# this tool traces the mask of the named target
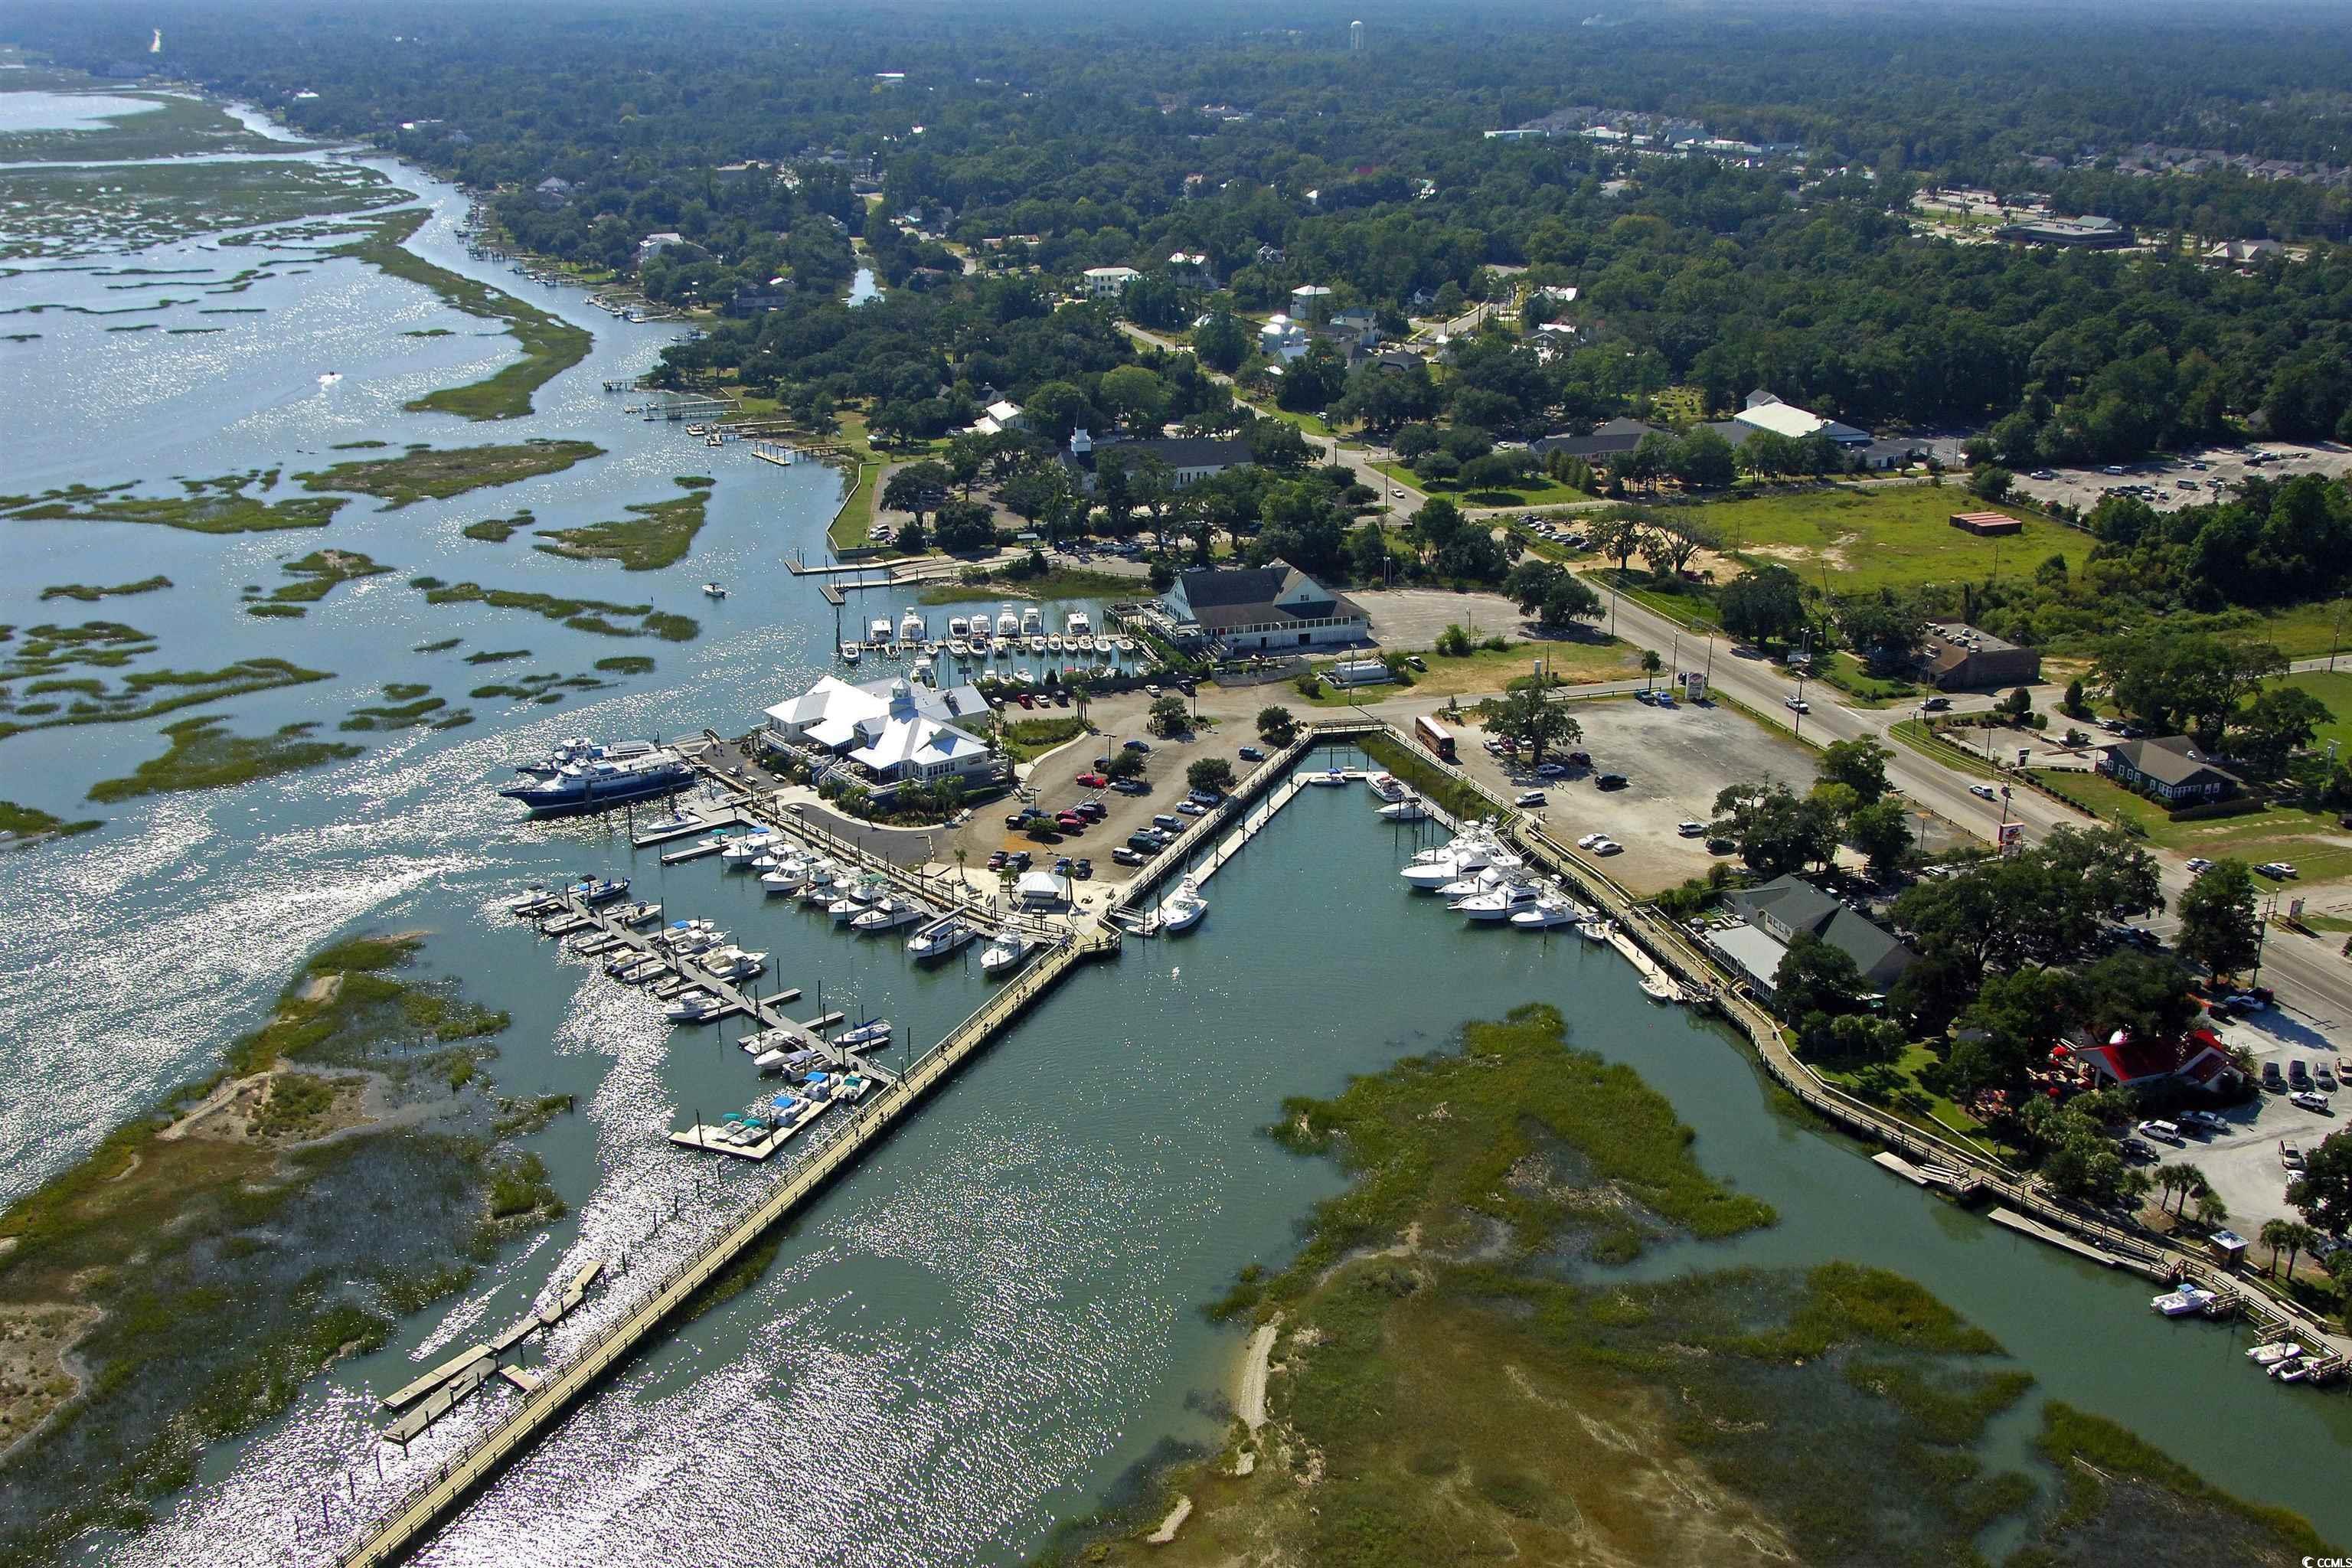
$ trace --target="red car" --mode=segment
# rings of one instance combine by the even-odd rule
[[[1055,820],[1056,827],[1066,833],[1082,833],[1088,825],[1087,819],[1073,811],[1059,814]]]
[[[1098,789],[1107,787],[1109,782],[1106,776],[1098,773],[1089,773],[1079,774],[1075,782],[1081,786]]]
[[[1025,710],[1034,710],[1034,704],[1031,695],[1027,693],[1022,693],[1018,699],[1020,705]]]

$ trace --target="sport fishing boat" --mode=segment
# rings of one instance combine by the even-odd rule
[[[1393,822],[1407,823],[1428,819],[1432,814],[1427,804],[1416,795],[1409,794],[1379,807],[1376,813],[1381,818]]]
[[[1044,625],[1041,612],[1034,605],[1023,608],[1019,630],[1024,638],[1034,637],[1043,632]]]
[[[994,635],[1001,639],[1021,635],[1022,627],[1021,616],[1010,605],[1002,607],[995,618],[993,626]]]
[[[1433,890],[1486,868],[1495,851],[1492,844],[1482,836],[1467,832],[1443,847],[1420,852],[1399,873],[1416,890]]]
[[[672,1022],[704,1022],[717,1017],[726,1011],[728,1005],[714,994],[698,989],[684,993],[670,1002],[664,1010],[664,1017]]]
[[[846,1050],[863,1049],[873,1050],[887,1047],[893,1040],[893,1026],[887,1018],[877,1018],[862,1024],[835,1038],[831,1044],[837,1048]]]
[[[702,585],[702,592],[708,596],[714,599],[722,599],[727,596],[728,591],[725,586],[714,581],[709,582]]]
[[[848,921],[854,931],[867,934],[875,934],[930,918],[931,912],[921,906],[897,895],[886,895]]]
[[[1524,910],[1532,909],[1541,896],[1541,890],[1530,882],[1507,878],[1491,889],[1449,905],[1450,909],[1475,921],[1490,922],[1506,921]]]
[[[2174,1291],[2151,1298],[2150,1304],[2153,1310],[2167,1317],[2178,1317],[2197,1314],[2219,1299],[2214,1291],[2183,1281]]]
[[[1408,793],[1407,786],[1391,773],[1383,772],[1368,775],[1366,779],[1367,785],[1371,794],[1384,802],[1393,803],[1403,799]]]
[[[906,945],[907,953],[918,962],[942,958],[957,951],[973,940],[976,934],[972,928],[959,920],[950,920],[936,925],[909,938]]]
[[[1525,930],[1546,930],[1576,923],[1582,914],[1578,907],[1561,893],[1547,892],[1538,898],[1534,904],[1515,912],[1510,916],[1510,923],[1516,928]]]
[[[1198,924],[1208,910],[1208,902],[1201,893],[1195,879],[1188,877],[1180,881],[1176,889],[1165,898],[1158,906],[1156,929],[1164,935],[1184,931]]]
[[[684,761],[671,755],[657,753],[619,762],[601,761],[567,764],[552,774],[498,791],[499,795],[525,804],[536,816],[599,810],[639,800],[676,793],[693,783],[693,771]]]
[[[839,654],[844,662],[854,665],[858,662],[861,656],[861,649],[856,642],[844,640],[839,646]]]
[[[983,952],[981,962],[983,975],[992,978],[1003,975],[1021,966],[1036,950],[1039,944],[1033,939],[1016,934],[1008,934],[999,939]]]
[[[926,620],[915,606],[908,606],[903,610],[898,631],[898,640],[902,644],[919,644],[925,640],[927,634]]]
[[[1088,614],[1082,610],[1074,610],[1067,613],[1066,618],[1065,636],[1071,637],[1090,636],[1093,630]]]

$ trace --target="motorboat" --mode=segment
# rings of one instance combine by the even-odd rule
[[[1012,657],[1015,650],[1014,643],[1017,638],[1017,633],[1011,637],[999,638],[993,645],[992,651],[995,658],[1003,658]]]
[[[728,1010],[728,1005],[713,993],[698,989],[686,992],[669,1003],[664,1010],[664,1017],[672,1022],[703,1022],[714,1019]]]
[[[871,618],[868,623],[866,639],[867,643],[877,647],[888,644],[892,639],[892,624],[887,616]]]
[[[1045,639],[1045,646],[1047,652],[1058,654],[1065,651],[1065,641],[1059,634],[1048,635]]]
[[[1366,779],[1367,786],[1373,795],[1384,801],[1392,803],[1404,799],[1409,792],[1406,785],[1391,773],[1383,772],[1368,775]]]
[[[959,660],[968,660],[971,653],[971,646],[959,635],[951,638],[948,646],[950,656]]]
[[[659,902],[634,902],[607,911],[607,918],[625,926],[635,927],[649,923],[660,918],[664,908]]]
[[[681,758],[658,753],[618,761],[601,761],[567,764],[556,772],[497,792],[501,795],[520,802],[537,815],[599,810],[641,799],[677,793],[693,783],[693,771]]]
[[[1422,851],[1399,874],[1416,889],[1436,889],[1486,867],[1495,852],[1491,844],[1482,837],[1465,834],[1442,848]]]
[[[866,1022],[836,1037],[832,1043],[835,1047],[844,1050],[875,1050],[887,1047],[894,1039],[893,1026],[887,1018],[878,1018]]]
[[[643,956],[623,962],[617,969],[607,969],[612,977],[623,984],[634,986],[642,985],[668,972],[669,966],[667,961],[658,957]]]
[[[747,868],[776,841],[776,835],[763,830],[730,838],[719,851],[719,858],[724,865],[732,869]]]
[[[1671,982],[1657,974],[1645,973],[1640,982],[1640,988],[1652,1001],[1663,1004],[1675,1004],[1683,1000],[1681,993]]]
[[[1065,634],[1071,637],[1089,636],[1093,630],[1088,614],[1083,610],[1072,610],[1066,615]]]
[[[1409,794],[1379,807],[1376,814],[1381,817],[1392,822],[1408,823],[1428,819],[1432,815],[1428,804],[1416,795]]]
[[[1133,655],[1137,650],[1137,644],[1133,639],[1122,637],[1117,639],[1117,651],[1121,655]]]
[[[2297,1342],[2291,1340],[2280,1340],[2254,1346],[2245,1352],[2248,1359],[2259,1367],[2267,1368],[2301,1357],[2306,1353],[2304,1347]]]
[[[1196,925],[1208,910],[1208,902],[1201,893],[1196,880],[1189,877],[1180,881],[1176,889],[1161,900],[1157,910],[1157,930],[1166,935],[1186,931]]]
[[[734,946],[727,946],[693,957],[693,964],[718,980],[732,983],[761,973],[766,967],[767,954],[762,952],[749,952]]]
[[[923,961],[942,958],[957,951],[973,940],[976,934],[972,928],[960,920],[950,920],[935,925],[909,938],[906,945],[907,953],[915,960]]]
[[[930,918],[930,911],[907,899],[894,894],[884,896],[863,911],[852,917],[849,923],[853,930],[865,933],[877,933]]]
[[[1082,634],[1074,639],[1074,645],[1082,652],[1093,652],[1095,647],[1095,641],[1092,636]]]
[[[1559,892],[1547,892],[1538,898],[1534,904],[1511,913],[1510,923],[1516,928],[1525,930],[1547,930],[1576,923],[1583,913],[1575,903]]]
[[[2166,1317],[2180,1317],[2198,1313],[2219,1300],[2215,1292],[2184,1281],[2173,1291],[2151,1298],[2150,1307]]]
[[[728,591],[725,586],[714,581],[704,584],[701,590],[707,596],[715,599],[722,599],[727,596]]]
[[[996,616],[993,626],[994,635],[1000,639],[1019,636],[1022,629],[1021,616],[1009,605],[1002,608]]]
[[[1025,650],[1033,656],[1043,655],[1049,651],[1049,640],[1043,633],[1029,633],[1024,635]]]
[[[951,639],[961,639],[968,635],[970,628],[969,619],[964,616],[951,616],[949,623],[949,635]]]
[[[611,903],[625,898],[631,885],[627,879],[606,879],[588,878],[564,889],[586,905],[593,907]]]
[[[845,640],[839,645],[839,654],[844,662],[854,665],[858,662],[861,656],[861,650],[856,643]]]
[[[1436,889],[1437,893],[1451,903],[1495,890],[1507,879],[1510,868],[1489,864],[1444,884]]]
[[[1000,938],[982,952],[981,963],[983,975],[990,977],[1003,975],[1021,966],[1036,950],[1039,944],[1034,939],[1016,934],[1008,934]]]
[[[1579,923],[1579,934],[1590,942],[1601,943],[1609,941],[1612,931],[1612,923],[1606,919],[1595,916],[1586,919]]]
[[[827,906],[827,911],[836,925],[847,925],[866,911],[876,897],[875,889],[861,883],[852,883],[846,886],[837,881],[835,885],[835,897]]]
[[[1343,786],[1349,782],[1348,774],[1338,767],[1325,770],[1308,773],[1305,775],[1306,783],[1312,785],[1330,787]]]
[[[902,644],[920,644],[927,637],[927,626],[924,617],[915,606],[908,606],[902,612],[898,631],[898,640]]]
[[[1530,882],[1507,879],[1491,889],[1451,904],[1449,908],[1473,921],[1488,922],[1507,921],[1521,910],[1532,908],[1541,896],[1541,889]]]
[[[1019,630],[1024,638],[1034,637],[1041,634],[1044,628],[1042,613],[1034,605],[1023,607]]]

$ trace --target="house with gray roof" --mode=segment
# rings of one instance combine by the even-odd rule
[[[1895,934],[1852,907],[1792,874],[1727,895],[1727,904],[1746,924],[1710,933],[1709,943],[1760,992],[1769,997],[1781,957],[1800,934],[1810,934],[1848,954],[1867,988],[1885,995],[1919,956]]]
[[[2132,790],[2172,806],[2200,805],[2230,798],[2242,790],[2242,781],[2183,735],[2125,742],[2104,748],[2096,771]]]

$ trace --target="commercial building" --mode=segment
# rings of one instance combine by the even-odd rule
[[[2038,216],[2002,226],[1993,231],[1998,240],[2078,248],[2116,248],[2133,245],[2136,237],[2128,226],[2104,216],[2087,215],[2071,217]]]
[[[829,758],[861,784],[935,783],[950,777],[975,787],[993,781],[1002,771],[1001,759],[963,724],[986,720],[991,704],[973,686],[961,685],[939,689],[913,685],[902,678],[857,686],[826,675],[802,695],[767,709],[762,739],[773,746]]]
[[[1171,488],[1181,489],[1230,468],[1249,464],[1253,459],[1247,442],[1235,438],[1206,437],[1149,438],[1133,440],[1097,439],[1086,429],[1076,430],[1062,458],[1079,493],[1092,495],[1096,489],[1097,464],[1105,452],[1118,453],[1130,475],[1146,458],[1158,461]]]
[[[1591,462],[1606,466],[1607,459],[1631,453],[1644,437],[1654,435],[1669,441],[1675,437],[1671,430],[1630,417],[1618,417],[1597,426],[1589,435],[1560,434],[1545,436],[1529,443],[1529,447],[1540,457],[1556,451]]]
[[[1901,939],[1864,914],[1791,874],[1759,886],[1728,894],[1727,906],[1746,923],[1711,931],[1706,941],[1764,995],[1771,995],[1781,957],[1801,934],[1810,934],[1849,955],[1868,989],[1883,996],[1918,957]]]
[[[2060,1043],[2052,1051],[2053,1059],[2076,1067],[2088,1088],[2125,1087],[2173,1079],[2216,1091],[2233,1086],[2242,1076],[2213,1031],[2200,1027],[2177,1039],[2140,1041],[2120,1028],[2103,1042],[2077,1039]]]
[[[1873,440],[1866,431],[1819,416],[1784,401],[1768,390],[1757,389],[1747,395],[1742,408],[1730,422],[1801,440],[1821,432],[1842,447],[1867,447]]]
[[[2182,735],[2127,741],[2104,748],[2096,771],[2130,789],[2173,807],[2207,804],[2231,798],[2242,789],[2242,781]]]
[[[1207,568],[1183,573],[1160,601],[1181,639],[1214,645],[1227,652],[1260,652],[1339,647],[1368,643],[1372,636],[1370,616],[1355,601],[1324,587],[1286,563],[1276,562],[1263,568]]]
[[[2011,643],[1961,622],[1932,622],[1927,627],[1920,656],[1920,679],[1927,684],[1944,690],[2019,687],[2034,684],[2040,678],[2039,650]]]

